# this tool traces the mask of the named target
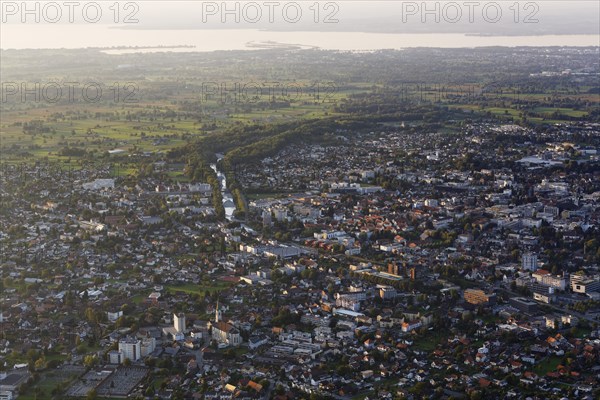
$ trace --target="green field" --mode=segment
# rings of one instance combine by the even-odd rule
[[[249,201],[252,200],[257,200],[273,198],[282,198],[286,197],[289,193],[273,192],[268,192],[266,193],[248,193],[246,196]]]
[[[183,113],[169,101],[151,101],[129,105],[97,105],[83,104],[61,105],[48,104],[28,109],[3,109],[0,127],[1,150],[0,161],[10,163],[46,159],[50,161],[66,161],[82,157],[77,155],[65,155],[65,148],[83,149],[87,153],[83,158],[92,159],[103,158],[109,161],[125,162],[129,156],[143,152],[157,154],[164,153],[171,149],[183,146],[209,133],[222,130],[235,125],[251,125],[257,123],[277,123],[308,119],[343,116],[334,111],[335,105],[343,102],[348,96],[366,93],[370,90],[382,90],[380,86],[357,82],[353,82],[350,89],[340,89],[327,95],[327,99],[318,99],[312,94],[304,94],[301,99],[291,101],[287,106],[273,105],[267,102],[259,104],[221,104],[216,101],[205,102],[201,113]],[[525,107],[512,103],[513,98],[493,98],[489,100],[474,98],[468,102],[454,103],[448,99],[437,99],[438,94],[431,88],[422,92],[405,94],[409,97],[419,96],[424,101],[438,102],[459,116],[466,112],[476,115],[491,115],[501,119],[510,119],[522,123],[524,118],[535,124],[548,124],[562,122],[561,118],[586,118],[590,111],[563,107],[548,106],[549,96],[536,93],[518,95],[531,102]],[[597,107],[600,99],[593,95],[580,95],[580,100],[589,97],[589,108]],[[115,175],[124,176],[134,172],[134,168],[126,167],[115,171]],[[123,149],[125,154],[118,156],[107,155],[108,150]],[[174,179],[185,181],[185,177],[175,172],[169,172]],[[40,124],[32,131],[30,127],[26,133],[24,124]],[[569,94],[556,94],[551,101],[558,101]],[[397,124],[384,121],[383,125],[392,126]]]
[[[52,392],[55,388],[60,387],[65,388],[68,384],[79,375],[75,373],[63,374],[58,370],[48,370],[41,373],[39,380],[32,385],[27,387],[27,389],[25,393],[19,395],[18,399],[33,400],[50,399],[52,396]]]
[[[538,376],[543,377],[549,372],[555,371],[557,367],[562,362],[562,357],[554,356],[550,356],[540,361],[540,362],[534,366],[534,371]]]
[[[576,110],[571,108],[563,108],[541,107],[535,107],[532,111],[537,113],[546,114],[550,115],[555,112],[571,117],[578,118],[584,117],[589,113],[585,111]]]
[[[227,282],[221,282],[217,281],[209,285],[198,285],[194,284],[176,285],[166,285],[165,287],[169,293],[175,293],[180,292],[182,293],[204,295],[207,291],[211,293],[219,292],[231,286],[231,284]]]
[[[438,346],[440,344],[445,342],[448,336],[439,332],[432,331],[428,331],[425,335],[418,335],[414,340],[413,348],[417,350],[429,352],[435,350]]]

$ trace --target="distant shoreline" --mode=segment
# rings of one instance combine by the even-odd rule
[[[553,36],[600,36],[600,31],[594,32],[505,32],[487,32],[442,30],[438,31],[405,30],[389,29],[380,30],[374,29],[314,29],[299,27],[288,28],[276,26],[272,27],[246,26],[248,27],[237,27],[232,30],[240,30],[284,33],[348,33],[377,34],[394,35],[398,34],[425,35],[437,34],[444,35],[448,34],[481,37],[530,37]],[[199,27],[197,26],[177,26],[173,27],[165,26],[152,26],[132,25],[130,26],[111,26],[110,29],[136,31],[227,31],[233,29],[229,26],[224,26],[220,25]]]
[[[194,48],[197,46],[191,45],[167,45],[145,46],[130,46],[122,45],[120,46],[97,47],[94,47],[89,49],[112,50],[116,50],[139,49],[149,49],[178,48]]]
[[[385,49],[430,48],[534,47],[599,47],[598,35],[547,35],[505,36],[488,33],[455,33],[451,34],[429,33],[381,33],[322,31],[266,31],[258,29],[214,30],[209,29],[189,30],[134,30],[112,29],[107,26],[84,27],[71,26],[58,30],[40,25],[36,26],[12,26],[8,29],[3,29],[3,37],[0,43],[1,50],[49,49],[81,49],[96,50],[114,53],[123,52],[191,52],[201,52],[273,49],[288,49],[292,50],[313,49],[345,51],[376,51]]]

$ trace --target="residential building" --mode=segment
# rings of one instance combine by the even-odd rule
[[[141,340],[130,337],[119,340],[119,350],[122,354],[122,361],[124,362],[125,359],[129,359],[131,361],[138,361],[141,357]]]
[[[522,269],[528,271],[535,271],[537,268],[537,264],[538,258],[536,254],[530,253],[524,253],[522,257]]]
[[[173,314],[173,321],[174,327],[177,333],[185,333],[186,329],[186,321],[185,314],[181,313],[177,314]]]
[[[402,323],[402,332],[410,332],[419,328],[422,326],[422,322],[419,320],[412,320],[414,321],[409,321]]]
[[[562,290],[566,290],[566,278],[560,275],[554,276],[547,270],[540,269],[532,274],[532,277],[538,282],[556,289]]]

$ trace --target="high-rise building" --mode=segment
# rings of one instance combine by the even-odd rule
[[[535,271],[537,268],[537,255],[532,253],[524,253],[522,257],[522,269],[524,270],[531,271]]]
[[[262,216],[263,222],[263,227],[271,227],[272,225],[272,216],[270,210],[266,210],[263,210]]]
[[[186,327],[186,321],[185,314],[181,313],[177,314],[174,314],[174,318],[173,319],[174,323],[174,327],[177,333],[185,333]]]
[[[142,358],[143,357],[145,357],[149,355],[153,352],[154,352],[156,344],[156,341],[154,337],[149,337],[143,340],[142,340],[140,349]]]
[[[129,359],[131,361],[138,361],[141,357],[141,340],[131,337],[127,337],[120,340],[119,343],[119,350],[122,354],[121,360]]]

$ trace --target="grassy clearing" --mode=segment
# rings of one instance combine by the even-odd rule
[[[441,332],[429,331],[424,335],[420,335],[416,337],[413,344],[413,348],[420,351],[425,351],[429,352],[435,350],[438,344],[445,343],[447,339],[447,336]]]
[[[48,370],[41,373],[39,381],[28,387],[26,392],[18,397],[19,399],[32,400],[50,399],[52,396],[52,392],[58,385],[64,386],[78,376],[78,373],[65,374],[67,375],[62,374],[57,370]]]
[[[542,107],[536,107],[531,111],[542,114],[546,114],[549,118],[554,112],[571,117],[578,118],[584,117],[589,114],[585,111],[577,110],[570,108],[564,108]]]
[[[193,294],[204,295],[207,291],[211,293],[218,292],[226,289],[232,285],[227,282],[221,282],[217,281],[207,285],[202,284],[196,285],[197,284],[174,285],[169,285],[165,286],[168,292],[174,293],[181,292],[189,294]]]
[[[545,376],[549,372],[555,371],[557,367],[562,361],[562,357],[554,356],[549,356],[541,361],[537,364],[536,364],[534,368],[534,372],[539,376]]]
[[[249,201],[252,200],[257,200],[273,198],[281,198],[285,197],[289,194],[288,193],[278,192],[270,192],[266,193],[250,193],[246,195],[246,196]]]
[[[131,301],[136,304],[139,304],[143,302],[147,297],[149,293],[150,292],[143,292],[145,293],[141,293],[134,295],[136,296],[131,297]]]

